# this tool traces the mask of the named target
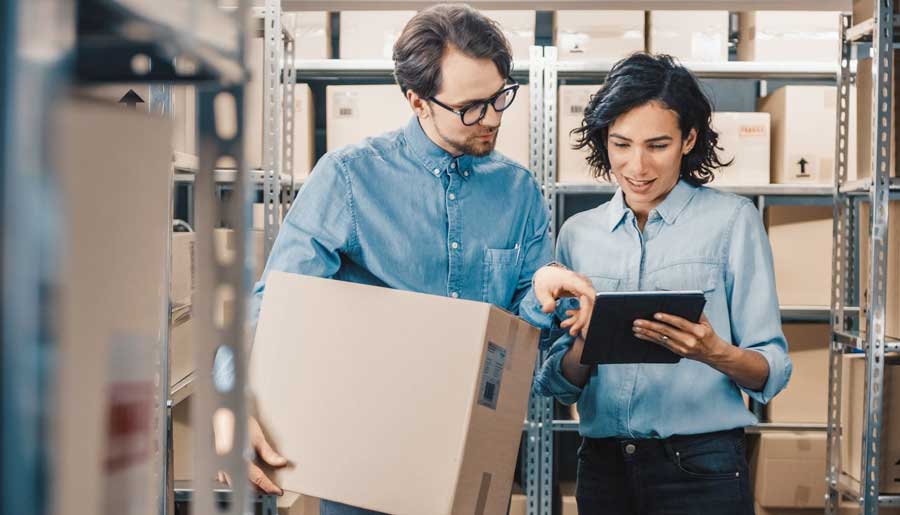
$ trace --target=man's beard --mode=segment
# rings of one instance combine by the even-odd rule
[[[475,135],[467,137],[464,141],[456,141],[449,138],[441,132],[437,124],[434,124],[435,131],[442,139],[459,153],[469,155],[476,157],[482,157],[491,153],[494,149],[496,142],[499,127],[491,132],[492,138],[486,141]]]

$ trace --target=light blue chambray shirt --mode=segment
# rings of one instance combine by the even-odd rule
[[[430,140],[414,115],[405,127],[329,153],[320,159],[287,215],[277,237],[260,281],[254,286],[250,323],[255,326],[268,274],[275,270],[491,303],[514,313],[531,285],[533,273],[551,260],[553,244],[548,231],[549,217],[539,186],[526,168],[495,152],[483,157],[463,156],[455,158]]]
[[[765,404],[786,386],[792,369],[781,325],[770,245],[757,208],[747,199],[705,187],[694,187],[681,180],[660,205],[650,213],[643,232],[638,230],[637,220],[618,189],[611,201],[569,219],[558,234],[557,260],[569,267],[590,277],[597,291],[703,290],[707,301],[704,311],[716,333],[724,340],[763,355],[769,364],[769,377],[762,391],[743,390],[754,399]],[[758,422],[742,401],[741,388],[727,376],[698,361],[683,359],[677,364],[598,365],[583,390],[569,383],[561,373],[561,359],[574,340],[566,333],[553,343],[547,360],[536,378],[535,388],[540,394],[556,396],[564,404],[578,403],[581,435],[589,437],[656,438],[712,432],[751,425]],[[534,294],[530,294],[522,306],[535,306]]]

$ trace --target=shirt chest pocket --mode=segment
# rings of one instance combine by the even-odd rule
[[[655,290],[670,291],[700,291],[704,293],[709,304],[718,288],[722,272],[720,266],[703,263],[684,263],[665,267],[654,272],[650,283]]]
[[[502,308],[509,308],[516,290],[519,281],[520,263],[520,249],[517,244],[513,249],[486,249],[483,261],[483,301],[493,304]]]

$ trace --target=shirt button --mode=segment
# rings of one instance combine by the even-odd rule
[[[452,298],[458,298],[459,296],[458,292],[452,292],[451,295]]]
[[[459,248],[459,244],[456,242],[452,242],[451,247],[453,249],[457,249]]]
[[[449,199],[452,201],[456,199],[456,198],[455,194],[451,193],[449,195]]]
[[[452,162],[450,166],[451,166],[451,168],[455,169],[457,165],[456,162]]]
[[[636,446],[633,444],[627,444],[625,448],[625,452],[630,455],[634,454],[636,451]]]
[[[463,172],[463,175],[466,177],[468,177],[470,172],[467,170]]]
[[[438,175],[440,174],[440,169],[436,168],[435,168],[432,173],[437,176]]]

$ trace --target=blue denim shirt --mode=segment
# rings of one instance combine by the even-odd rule
[[[549,216],[539,187],[528,170],[495,152],[483,157],[461,156],[456,159],[429,139],[414,116],[404,128],[331,152],[320,159],[290,210],[277,237],[262,277],[253,290],[252,325],[256,322],[267,275],[276,270],[451,297],[488,302],[515,313],[531,284],[533,273],[552,258],[552,242],[548,232]]]
[[[772,252],[759,212],[749,200],[705,187],[694,187],[681,180],[660,205],[650,213],[643,232],[639,231],[634,213],[626,206],[621,188],[608,203],[570,218],[559,232],[557,260],[589,277],[598,291],[702,290],[708,300],[704,311],[716,333],[727,342],[762,354],[769,364],[769,377],[762,391],[743,390],[753,398],[765,404],[786,386],[792,369],[783,332],[775,287]],[[561,359],[574,340],[566,334],[554,341],[534,386],[540,394],[556,396],[564,404],[578,403],[581,434],[589,437],[664,438],[676,434],[696,434],[748,426],[758,422],[742,401],[741,388],[726,375],[701,362],[683,358],[678,364],[599,365],[583,389],[570,384],[561,373]],[[525,305],[534,305],[533,294]]]

